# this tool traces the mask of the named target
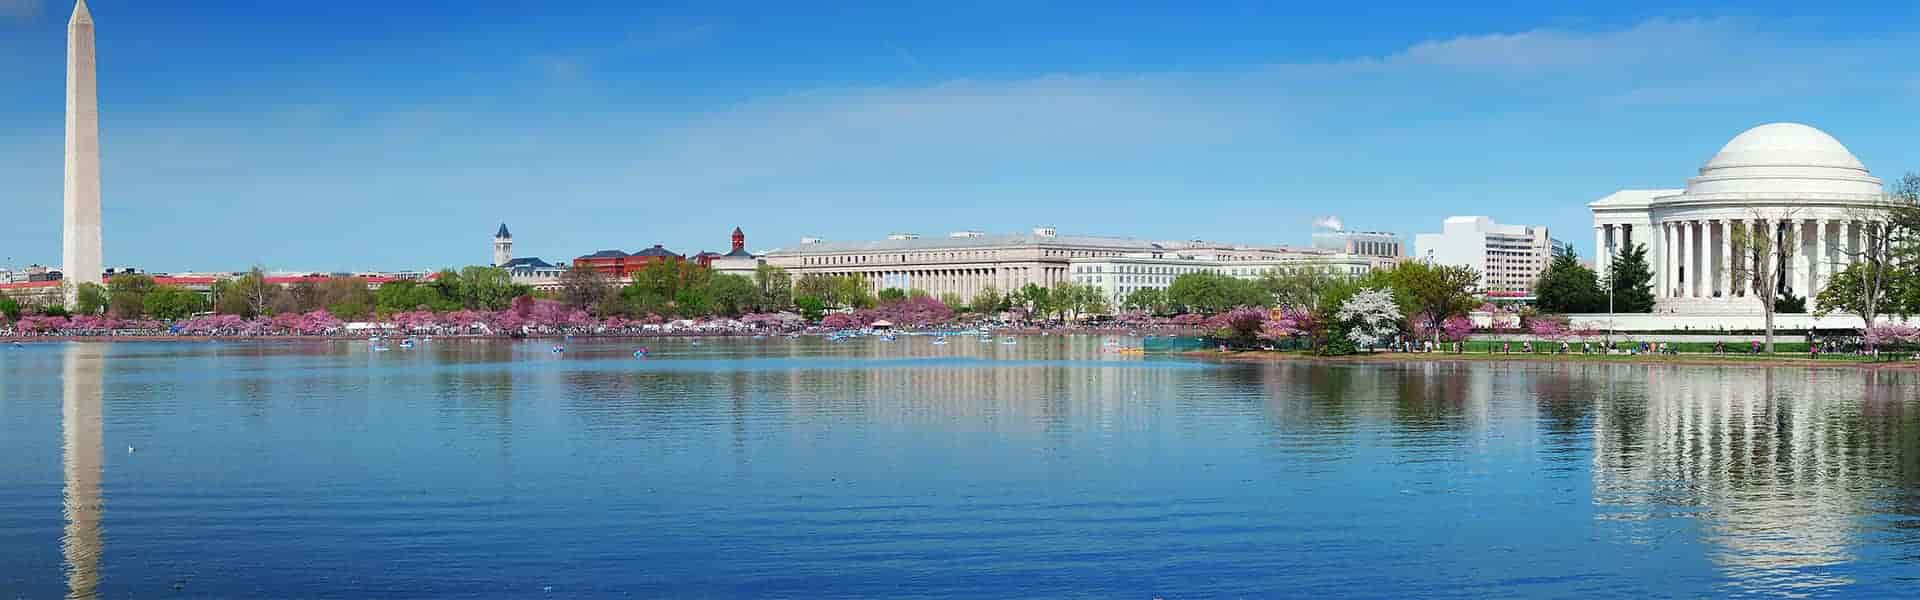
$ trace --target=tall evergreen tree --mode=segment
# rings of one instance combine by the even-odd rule
[[[1549,313],[1581,313],[1604,312],[1606,308],[1606,299],[1593,270],[1579,263],[1577,255],[1571,247],[1563,247],[1555,251],[1552,261],[1537,283],[1535,291],[1536,302],[1541,311]]]
[[[1643,244],[1635,243],[1621,248],[1615,256],[1610,269],[1608,284],[1613,292],[1613,311],[1627,313],[1651,313],[1654,307],[1654,297],[1652,287],[1653,274],[1646,255],[1647,249]],[[1601,300],[1604,310],[1605,297]]]

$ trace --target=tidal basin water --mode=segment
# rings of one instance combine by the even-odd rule
[[[604,597],[608,596],[1063,597],[1911,596],[1920,580],[1920,396],[1913,374],[1871,371],[1532,363],[1232,364],[1105,353],[1098,337],[1049,337],[1002,343],[807,339],[578,342],[556,355],[548,342],[433,341],[416,349],[373,353],[364,342],[45,344],[0,349],[0,597]]]

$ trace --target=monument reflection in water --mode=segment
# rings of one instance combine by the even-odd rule
[[[104,363],[107,345],[71,343],[64,347],[62,375],[62,419],[64,476],[63,511],[66,523],[61,545],[64,557],[69,598],[94,598],[99,580],[99,566],[101,558],[103,500],[101,494],[101,480],[103,469],[102,411]]]

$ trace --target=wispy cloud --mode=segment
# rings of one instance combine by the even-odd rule
[[[1424,42],[1386,55],[1317,63],[1281,63],[1237,73],[1163,73],[1132,76],[1058,75],[1006,80],[958,80],[928,85],[825,89],[752,100],[695,119],[660,138],[665,152],[683,161],[733,165],[732,173],[770,172],[783,163],[815,168],[818,162],[858,157],[890,162],[952,157],[985,147],[1002,156],[1152,152],[1255,135],[1279,135],[1270,144],[1285,145],[1289,129],[1337,124],[1350,130],[1394,126],[1408,115],[1427,114],[1460,120],[1497,119],[1504,111],[1588,107],[1605,102],[1657,103],[1722,97],[1715,93],[1766,94],[1753,84],[1763,80],[1776,94],[1801,93],[1841,77],[1820,69],[1864,51],[1851,47],[1791,47],[1753,24],[1732,20],[1660,20],[1612,30],[1590,31],[1543,29]],[[1472,113],[1448,115],[1452,103],[1471,108]],[[888,45],[906,61],[913,57],[897,46]],[[1775,79],[1755,78],[1762,69],[1777,75]]]
[[[35,18],[44,12],[45,5],[43,0],[0,0],[0,20],[27,21]]]
[[[1419,43],[1383,59],[1386,63],[1455,70],[1531,74],[1556,69],[1618,68],[1645,65],[1660,61],[1712,53],[1726,49],[1743,28],[1734,20],[1681,20],[1653,19],[1625,29],[1591,32],[1556,29],[1536,29],[1522,32],[1467,36]]]

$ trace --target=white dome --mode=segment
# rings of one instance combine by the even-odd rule
[[[1754,166],[1814,167],[1835,167],[1865,170],[1864,166],[1837,140],[1830,135],[1816,128],[1802,124],[1781,122],[1762,125],[1743,132],[1732,139],[1708,162],[1703,171],[1719,168]]]
[[[1796,123],[1770,123],[1747,130],[1734,137],[1688,183],[1685,194],[1696,199],[1728,196],[1792,198],[1804,199],[1871,196],[1880,193],[1881,183],[1835,138],[1813,127]]]

